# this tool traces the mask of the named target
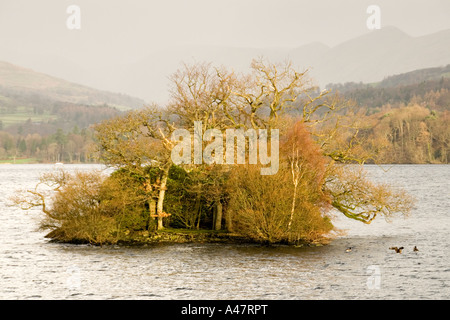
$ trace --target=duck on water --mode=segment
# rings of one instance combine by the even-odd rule
[[[396,253],[402,253],[402,250],[405,248],[403,247],[392,247],[388,248],[391,250],[395,250]],[[414,246],[413,250],[414,252],[418,252],[419,251],[417,247],[418,246]]]

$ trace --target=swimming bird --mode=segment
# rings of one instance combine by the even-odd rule
[[[349,247],[344,251],[347,252],[351,252],[353,247]]]
[[[401,253],[402,249],[404,249],[404,247],[399,247],[401,248],[395,247],[391,247],[388,249],[395,250],[396,253]]]
[[[419,251],[417,247],[418,246],[414,246],[413,251],[417,252],[418,251]]]

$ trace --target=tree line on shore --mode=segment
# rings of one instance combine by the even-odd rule
[[[48,115],[49,119],[46,120],[42,119],[38,122],[34,121],[30,118],[23,123],[18,122],[7,126],[2,120],[2,115],[0,112],[0,160],[6,160],[25,158],[34,159],[34,162],[52,163],[56,162],[75,163],[87,163],[95,161],[92,156],[91,146],[94,143],[92,125],[101,121],[121,114],[121,112],[115,108],[105,105],[91,106],[79,105],[68,103],[54,103],[52,110]]]
[[[71,174],[61,171],[43,175],[37,187],[14,198],[15,203],[25,209],[41,207],[44,214],[41,227],[51,230],[50,237],[57,240],[70,242],[115,243],[146,234],[150,238],[168,228],[223,231],[241,236],[249,241],[268,243],[296,243],[326,241],[333,230],[332,216],[337,213],[368,224],[378,217],[391,218],[397,214],[408,215],[413,205],[413,199],[403,191],[385,185],[373,183],[366,177],[362,164],[372,161],[381,153],[379,145],[370,143],[363,111],[350,102],[331,92],[311,85],[306,71],[296,71],[289,63],[275,64],[261,60],[253,60],[249,74],[237,74],[225,68],[218,68],[206,63],[186,65],[171,76],[171,100],[166,106],[151,105],[104,121],[94,126],[95,158],[116,170],[109,176],[96,172],[79,172]],[[220,132],[230,129],[246,131],[252,129],[260,135],[273,129],[279,130],[279,149],[268,148],[270,153],[279,152],[279,170],[273,175],[262,175],[260,170],[265,164],[249,163],[250,154],[245,154],[246,163],[241,164],[216,161],[225,155],[219,152],[223,141],[214,135],[214,163],[174,163],[172,155],[177,144],[172,137],[178,128],[192,132],[198,122],[202,133],[214,129]],[[206,152],[206,144],[200,144],[201,152]],[[269,146],[275,136],[268,134]],[[195,145],[195,138],[184,143]]]
[[[439,73],[448,72],[450,66],[443,68],[426,69],[391,77],[384,80],[376,85],[350,83],[330,86],[330,89],[339,92],[346,99],[353,101],[364,112],[360,116],[365,122],[365,128],[359,133],[365,136],[366,144],[377,145],[379,150],[376,160],[379,163],[410,163],[414,164],[433,163],[448,164],[449,160],[450,127],[448,126],[450,114],[450,78],[442,76],[438,78]],[[425,80],[433,75],[433,79]]]

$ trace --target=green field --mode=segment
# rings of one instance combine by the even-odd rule
[[[53,120],[57,119],[57,115],[47,114],[49,113],[37,114],[33,113],[32,109],[23,107],[19,107],[16,112],[12,113],[6,113],[5,110],[1,110],[0,117],[0,121],[2,121],[3,129],[11,125],[17,124],[24,123],[30,118],[33,123],[46,122],[49,120]]]
[[[8,159],[0,159],[0,164],[22,164],[35,163],[39,163],[39,161],[35,158],[21,158],[13,159],[15,158],[10,158]]]

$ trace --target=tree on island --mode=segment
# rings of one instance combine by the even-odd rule
[[[320,91],[310,83],[306,72],[297,72],[290,63],[274,64],[261,60],[254,60],[249,75],[238,75],[223,68],[216,68],[209,64],[186,65],[172,76],[171,99],[166,107],[150,106],[103,122],[95,127],[98,157],[101,161],[118,170],[108,177],[97,176],[98,183],[90,182],[95,176],[66,176],[67,182],[58,183],[52,198],[53,203],[64,203],[78,209],[69,217],[59,206],[44,207],[47,220],[46,226],[55,231],[65,229],[59,240],[69,241],[81,238],[76,219],[85,221],[88,216],[96,217],[92,221],[108,222],[102,232],[102,242],[117,242],[134,232],[153,232],[164,227],[221,229],[223,219],[226,230],[252,241],[295,243],[321,241],[333,230],[331,212],[337,211],[350,218],[369,224],[378,215],[388,219],[397,213],[408,214],[414,202],[407,194],[387,186],[371,183],[363,173],[362,165],[376,153],[361,147],[365,142],[363,132],[365,127],[350,103],[327,91]],[[249,164],[250,150],[245,155],[245,164],[211,164],[190,162],[174,165],[171,155],[177,142],[170,138],[177,128],[194,133],[196,124],[201,124],[200,132],[205,133],[209,129],[252,129],[259,134],[269,129],[276,129],[280,131],[279,171],[272,175],[260,175],[262,165]],[[45,205],[44,195],[33,189],[34,199],[18,198],[17,203],[26,208],[31,205]],[[92,233],[100,231],[84,222],[85,240],[95,243]],[[207,145],[197,143],[195,135],[188,143],[204,151]],[[83,195],[82,205],[74,194]],[[70,217],[72,233],[66,227]],[[266,137],[269,143],[276,138],[270,135]],[[216,158],[226,155],[213,153]]]

